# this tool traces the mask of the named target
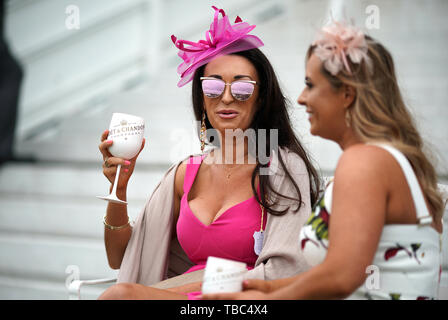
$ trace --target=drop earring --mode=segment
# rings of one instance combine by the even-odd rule
[[[205,152],[204,151],[205,146],[206,132],[205,116],[205,112],[204,110],[202,117],[200,133],[200,139],[201,149],[201,153]]]
[[[349,110],[347,109],[345,113],[345,120],[346,126],[350,128],[351,126],[351,116]]]

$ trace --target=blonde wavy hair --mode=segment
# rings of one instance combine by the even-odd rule
[[[392,145],[402,152],[411,164],[419,181],[435,221],[440,222],[443,215],[444,203],[437,185],[437,175],[433,165],[426,154],[430,154],[424,144],[413,119],[404,102],[397,82],[393,60],[391,55],[385,47],[369,36],[365,36],[368,47],[367,53],[371,60],[369,66],[364,60],[358,64],[352,63],[348,58],[351,74],[344,69],[334,76],[327,71],[322,64],[322,73],[336,90],[341,88],[344,84],[355,88],[356,96],[354,101],[347,111],[347,118],[351,127],[362,142],[386,142]],[[316,47],[312,44],[307,51],[306,60],[307,62]]]

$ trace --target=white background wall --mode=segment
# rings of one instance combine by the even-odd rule
[[[369,16],[365,11],[368,5],[376,5],[380,14],[380,28],[366,30],[391,50],[395,59],[400,85],[425,139],[431,143],[438,158],[437,170],[441,181],[448,181],[448,125],[448,90],[448,44],[447,1],[389,0],[374,1],[236,0],[229,1],[133,0],[11,0],[7,7],[6,33],[12,50],[23,65],[25,73],[20,100],[16,150],[20,154],[33,155],[40,161],[36,164],[7,164],[0,168],[0,298],[38,298],[63,299],[67,297],[65,268],[69,265],[78,265],[83,279],[113,276],[117,273],[108,268],[102,240],[102,218],[106,205],[94,196],[108,192],[107,183],[101,172],[101,158],[97,148],[100,133],[106,129],[112,112],[117,111],[141,115],[147,120],[146,144],[129,187],[130,216],[136,217],[145,200],[169,164],[189,153],[199,150],[191,108],[190,95],[191,85],[178,89],[176,69],[180,61],[169,36],[196,41],[203,38],[213,16],[212,4],[224,9],[232,21],[238,15],[245,21],[257,25],[254,31],[266,43],[262,49],[273,64],[285,92],[291,101],[291,114],[296,130],[324,174],[332,174],[341,152],[336,144],[311,136],[304,108],[295,102],[304,85],[304,62],[305,52],[315,33],[331,12],[337,17],[344,14],[363,27]],[[77,5],[80,15],[80,29],[70,30],[65,26],[68,5]],[[95,298],[101,290],[87,291],[87,297]]]

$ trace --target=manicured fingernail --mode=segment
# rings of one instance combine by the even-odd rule
[[[126,173],[130,170],[128,169],[124,169],[124,173],[125,171]]]
[[[107,140],[106,143],[110,144],[110,143],[114,142],[111,140]]]
[[[131,162],[127,160],[123,163],[128,166],[129,164],[130,166]]]

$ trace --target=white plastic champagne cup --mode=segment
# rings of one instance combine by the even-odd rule
[[[108,150],[115,157],[122,158],[128,160],[134,158],[140,150],[144,136],[145,122],[143,118],[137,116],[121,113],[113,113],[109,128],[109,134],[107,139],[113,141],[113,143]],[[107,196],[96,196],[98,198],[115,203],[126,204],[128,203],[120,199],[116,196],[116,191],[120,173],[121,165],[118,165],[113,187],[111,194]]]
[[[223,293],[242,292],[242,283],[244,279],[244,276],[247,271],[247,267],[245,263],[214,257],[208,257],[204,274],[202,288],[202,294],[217,293]]]

